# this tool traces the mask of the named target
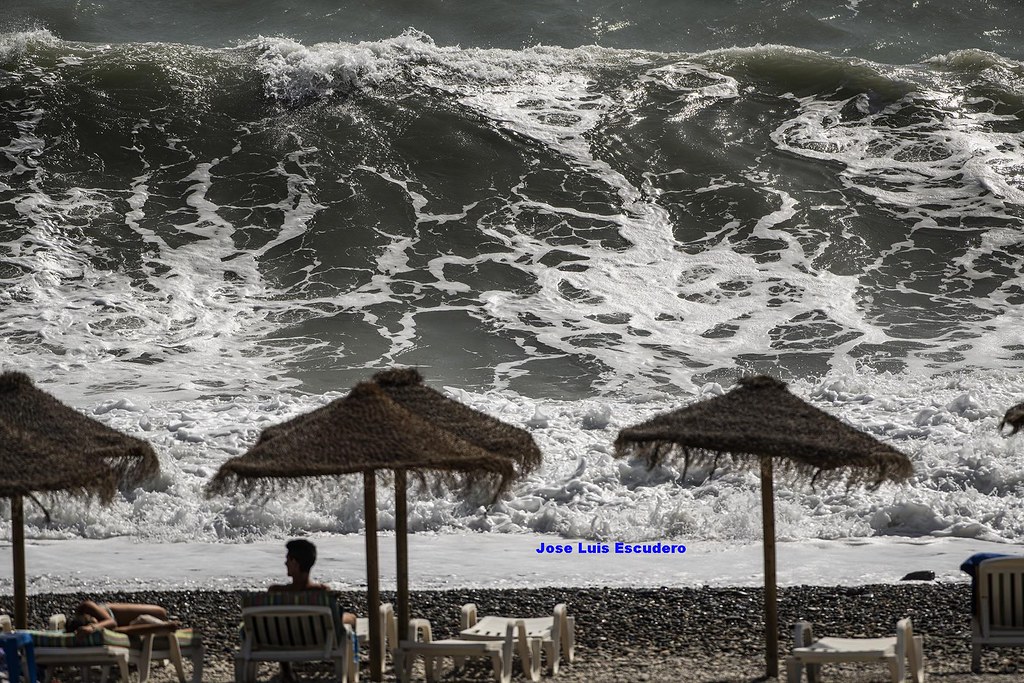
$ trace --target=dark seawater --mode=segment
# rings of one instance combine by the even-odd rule
[[[571,436],[544,443],[566,472],[610,491],[633,490],[598,446],[579,446],[579,423],[614,428],[646,415],[630,406],[644,400],[654,409],[727,388],[740,373],[769,372],[888,440],[936,439],[917,493],[938,496],[950,485],[982,491],[966,513],[921,514],[921,502],[835,503],[849,522],[800,525],[794,536],[856,535],[892,528],[913,534],[977,523],[967,535],[1018,534],[1014,521],[992,522],[984,495],[1016,491],[1011,467],[994,474],[975,462],[998,447],[970,442],[975,426],[990,431],[1019,389],[1024,360],[1024,9],[1017,2],[542,2],[336,2],[79,3],[3,1],[0,14],[0,352],[4,367],[26,370],[61,396],[171,446],[171,458],[195,479],[155,493],[195,504],[217,458],[248,447],[261,420],[279,420],[317,404],[388,364],[417,365],[434,385],[456,387],[486,408],[544,428],[546,417],[572,416]],[[565,529],[536,500],[577,501],[573,494],[529,490],[516,525],[539,530]],[[256,520],[210,521],[198,513],[188,521],[223,536]],[[328,513],[321,529],[358,529],[356,508]],[[570,503],[579,534],[592,510]],[[694,523],[659,507],[680,529]],[[108,518],[99,535],[119,532]]]
[[[12,4],[0,54],[0,218],[6,357],[33,369],[104,363],[105,386],[174,390],[185,372],[197,386],[231,393],[282,375],[314,391],[336,388],[385,363],[414,364],[456,384],[570,398],[606,391],[668,391],[753,370],[817,376],[846,363],[895,372],[1020,365],[1021,239],[1021,65],[1007,45],[1019,45],[1018,10],[986,3],[896,9],[877,3],[649,3],[636,7],[560,5],[356,6],[218,3],[201,11],[178,6]]]

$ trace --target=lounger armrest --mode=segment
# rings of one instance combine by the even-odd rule
[[[466,603],[461,607],[460,624],[460,630],[464,630],[473,626],[477,623],[477,606],[473,603]]]
[[[339,634],[344,644],[349,644],[349,645],[355,641],[355,630],[349,623],[342,623],[342,633]],[[347,649],[351,650],[351,646]]]
[[[422,618],[415,618],[409,620],[408,640],[415,642],[432,642],[432,629],[429,620]]]
[[[397,622],[394,613],[394,608],[392,603],[382,603],[379,608],[381,634],[380,632],[381,645],[377,646],[382,654],[388,652],[393,652],[398,646],[400,641],[397,630]]]
[[[794,626],[793,633],[794,643],[794,647],[809,647],[813,641],[812,623],[805,621],[798,621]]]

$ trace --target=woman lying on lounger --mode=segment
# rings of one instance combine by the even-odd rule
[[[130,603],[98,603],[86,599],[77,606],[74,616],[66,622],[65,631],[69,633],[73,632],[83,637],[104,628],[111,629],[129,635],[144,635],[152,633],[171,632],[180,627],[177,621],[168,620],[166,609],[157,605]]]

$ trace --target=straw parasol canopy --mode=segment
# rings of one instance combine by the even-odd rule
[[[265,430],[255,445],[245,454],[227,461],[207,486],[208,496],[234,489],[251,492],[306,477],[341,476],[361,472],[364,476],[364,507],[366,518],[368,613],[371,633],[379,633],[379,599],[376,533],[376,470],[394,471],[396,484],[396,535],[402,548],[406,537],[405,477],[408,470],[423,478],[429,476],[464,490],[485,489],[498,496],[514,479],[516,468],[512,460],[474,445],[396,404],[376,383],[363,382],[356,385],[348,395],[316,410]],[[408,621],[408,594],[407,575],[403,576],[404,558],[399,556],[399,609]],[[382,676],[383,643],[374,643],[371,652],[371,679],[380,680]]]
[[[327,476],[338,476],[377,470],[408,470],[424,474],[429,473],[457,482],[468,488],[485,487],[500,494],[514,478],[515,468],[510,460],[472,445],[400,407],[372,382],[360,382],[347,395],[311,412],[267,429],[247,453],[230,459],[222,465],[206,488],[209,495],[235,490],[251,493],[277,487],[291,479]]]
[[[398,404],[443,429],[472,444],[491,452],[511,458],[516,463],[519,477],[525,476],[539,467],[542,458],[541,451],[528,431],[511,425],[449,398],[425,384],[419,371],[413,368],[394,368],[374,374],[373,380]]]
[[[999,429],[1002,430],[1004,426],[1009,426],[1011,429],[1008,435],[1016,434],[1022,428],[1024,428],[1024,401],[1008,409],[1002,421],[1000,422]]]
[[[692,464],[718,466],[724,457],[735,466],[759,467],[761,472],[762,507],[764,536],[766,637],[769,677],[778,675],[778,653],[774,537],[773,464],[812,478],[844,479],[851,485],[864,482],[875,487],[886,481],[901,481],[912,475],[912,465],[904,454],[826,413],[790,393],[782,381],[766,376],[740,378],[738,387],[722,395],[656,416],[644,423],[621,430],[615,442],[616,457],[634,456],[641,459],[650,467],[681,457],[685,468]]]
[[[27,628],[27,609],[24,546],[23,497],[33,497],[37,493],[96,496],[102,503],[110,502],[118,486],[138,483],[155,473],[159,467],[157,456],[148,443],[115,430],[65,405],[48,393],[35,387],[28,376],[19,372],[4,372],[0,377],[0,494],[11,500],[16,628]]]

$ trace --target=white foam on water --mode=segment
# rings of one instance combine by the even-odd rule
[[[1018,439],[1000,436],[996,428],[1005,408],[1021,399],[1012,377],[977,374],[927,380],[858,374],[791,384],[793,392],[908,454],[916,472],[906,485],[883,484],[878,490],[850,489],[839,483],[814,487],[798,476],[779,474],[776,488],[777,534],[783,540],[895,537],[962,537],[1001,543],[1024,543],[1024,512],[1014,503],[1024,485],[1024,448]],[[465,501],[450,492],[416,489],[410,496],[409,529],[415,533],[475,530],[497,534],[548,533],[576,539],[640,541],[670,536],[747,543],[760,538],[759,481],[754,473],[723,466],[713,473],[706,469],[665,466],[650,470],[635,461],[614,459],[612,445],[618,430],[686,402],[721,394],[723,387],[710,384],[689,399],[634,402],[609,400],[563,401],[531,399],[506,392],[474,393],[449,387],[449,396],[512,424],[529,427],[544,456],[543,465],[492,506],[484,500]],[[359,477],[301,483],[265,499],[233,495],[206,498],[203,489],[221,463],[251,446],[263,428],[313,409],[339,395],[305,396],[283,394],[270,398],[217,398],[170,402],[129,395],[84,406],[86,413],[123,431],[151,441],[161,458],[161,474],[153,481],[118,496],[109,508],[78,500],[50,502],[51,523],[31,504],[25,510],[29,539],[108,538],[125,535],[149,542],[234,542],[312,532],[351,534],[362,529],[362,483]],[[393,529],[393,491],[385,478],[378,486],[378,515],[383,529]],[[0,538],[9,538],[10,528],[2,527]]]
[[[18,173],[36,174],[13,205],[30,229],[5,247],[19,274],[6,276],[0,293],[5,329],[0,348],[5,365],[29,371],[41,386],[98,419],[154,443],[161,460],[161,476],[104,507],[76,500],[51,504],[52,524],[30,504],[27,523],[32,542],[130,537],[146,544],[200,542],[225,545],[312,532],[345,539],[361,530],[362,487],[358,477],[303,485],[267,500],[231,496],[206,498],[202,490],[222,461],[251,447],[262,428],[323,405],[340,393],[302,394],[286,373],[297,355],[320,343],[301,338],[265,345],[283,317],[352,310],[374,325],[380,302],[408,304],[380,333],[389,342],[380,363],[399,362],[417,343],[417,316],[426,310],[465,310],[513,339],[523,353],[497,365],[492,390],[448,389],[452,396],[511,423],[530,427],[544,454],[544,465],[493,507],[432,491],[413,494],[409,525],[415,534],[480,531],[497,540],[541,533],[567,539],[639,541],[671,537],[744,546],[760,538],[758,478],[747,472],[647,468],[612,457],[617,429],[729,388],[699,377],[704,369],[739,371],[737,356],[827,355],[829,364],[818,377],[791,382],[793,392],[909,454],[916,468],[911,482],[867,491],[780,478],[777,489],[778,538],[795,544],[846,539],[954,539],[1015,544],[1024,541],[1020,439],[1003,439],[995,428],[1005,408],[1020,401],[1019,360],[1009,348],[1020,339],[1019,274],[972,300],[987,316],[929,342],[958,348],[963,360],[939,362],[910,354],[904,374],[862,368],[852,353],[856,345],[904,342],[868,309],[860,278],[814,266],[822,246],[792,226],[800,217],[825,208],[808,205],[760,166],[731,177],[702,180],[699,191],[711,195],[744,179],[767,208],[750,222],[751,235],[774,244],[772,260],[737,251],[727,238],[693,254],[679,249],[666,181],[673,174],[632,174],[615,167],[591,142],[608,122],[645,98],[645,88],[665,88],[677,122],[742,96],[744,83],[689,60],[590,48],[507,51],[440,48],[418,33],[375,43],[302,45],[282,39],[261,39],[238,50],[255,50],[269,94],[289,103],[354,87],[372,90],[399,79],[441,94],[488,123],[487,129],[510,135],[540,150],[491,222],[475,227],[502,249],[470,256],[436,250],[425,271],[436,280],[416,287],[470,298],[422,309],[396,293],[396,282],[424,244],[417,231],[468,216],[472,207],[438,209],[424,183],[391,168],[357,167],[403,192],[415,229],[378,226],[385,243],[367,260],[368,285],[313,297],[272,287],[260,267],[269,250],[303,237],[323,209],[310,178],[318,157],[296,132],[299,150],[272,172],[285,187],[273,236],[249,250],[235,244],[236,226],[214,200],[219,166],[250,150],[243,132],[230,154],[183,162],[184,206],[166,215],[180,233],[157,234],[150,221],[166,218],[152,191],[157,168],[146,166],[118,194],[86,187],[51,193],[34,159],[44,150],[37,111],[26,105],[15,140],[3,150]],[[1021,157],[1020,140],[991,128],[992,117],[963,115],[894,130],[870,123],[918,98],[942,104],[936,92],[911,95],[873,114],[867,101],[856,120],[842,121],[843,101],[792,99],[797,114],[775,130],[776,152],[843,163],[840,182],[914,223],[906,244],[942,219],[979,214],[1002,222],[979,230],[977,246],[953,261],[958,286],[993,277],[985,256],[998,253],[1009,273],[1022,273],[1007,212],[1020,202],[1009,163]],[[574,401],[526,396],[509,388],[517,377],[545,379],[536,362],[582,355],[602,366],[591,396]],[[96,216],[117,215],[116,200],[125,200],[124,227],[145,244],[141,283],[118,268],[98,265],[106,254],[87,231]],[[482,289],[459,278],[456,267],[490,263],[527,274],[532,287]],[[533,175],[568,174],[602,190],[596,208],[557,201]],[[853,337],[823,332],[785,346],[773,339],[794,322],[815,315]],[[637,82],[599,90],[598,73],[625,64],[641,75]],[[377,511],[384,528],[394,528],[392,492],[382,485]],[[526,229],[533,217],[559,235],[560,243]],[[564,253],[577,267],[550,266],[544,256]],[[741,219],[726,214],[720,231],[736,230]],[[139,132],[164,125],[155,117],[138,123]],[[963,182],[940,182],[963,167]],[[934,211],[917,206],[927,198],[940,204]],[[913,156],[940,147],[948,154]]]
[[[802,227],[807,215],[825,210],[781,187],[783,179],[756,165],[736,176],[767,208],[749,224],[749,238],[773,244],[771,260],[724,239],[694,253],[680,249],[668,181],[675,173],[634,175],[608,161],[592,141],[606,134],[628,145],[628,126],[614,133],[607,122],[642,109],[653,91],[669,100],[666,121],[685,121],[712,107],[739,106],[749,84],[709,66],[716,58],[581,48],[535,47],[517,51],[439,47],[425,34],[413,31],[378,42],[302,44],[282,38],[263,38],[206,55],[233,63],[249,54],[270,96],[285,102],[331,98],[340,89],[361,88],[370,99],[396,85],[458,105],[497,131],[536,146],[538,163],[502,200],[508,203],[474,228],[497,248],[470,255],[448,253],[418,237],[419,229],[468,220],[472,206],[438,209],[424,180],[402,177],[397,168],[356,167],[404,190],[414,226],[379,226],[389,240],[366,265],[375,272],[366,286],[309,298],[312,280],[280,292],[261,271],[269,252],[302,239],[324,209],[313,177],[322,162],[315,147],[303,144],[301,131],[288,131],[300,147],[272,172],[287,187],[279,200],[253,209],[276,209],[282,216],[263,241],[241,249],[234,233],[254,226],[234,225],[223,216],[234,208],[214,203],[218,167],[251,152],[245,130],[227,157],[195,158],[181,180],[191,184],[172,222],[190,241],[172,244],[148,226],[161,217],[152,197],[155,169],[148,166],[124,188],[125,224],[145,242],[145,289],[130,276],[95,264],[106,255],[87,235],[68,228],[116,211],[118,193],[80,187],[62,197],[37,178],[17,206],[33,232],[11,248],[28,275],[4,280],[12,294],[4,301],[20,333],[2,341],[5,356],[44,376],[73,369],[76,385],[137,388],[189,398],[216,389],[228,395],[286,387],[286,372],[318,346],[338,364],[346,361],[321,340],[299,337],[265,343],[284,323],[350,312],[381,328],[385,360],[399,362],[420,343],[420,318],[436,312],[461,311],[518,346],[519,355],[496,363],[494,386],[501,390],[556,358],[582,359],[591,367],[594,392],[628,394],[694,392],[712,372],[739,373],[749,364],[783,362],[788,355],[845,372],[862,347],[885,347],[856,357],[893,354],[916,373],[1020,365],[1011,347],[1021,312],[1014,304],[1022,277],[994,272],[988,261],[996,254],[1007,272],[1022,272],[1009,211],[1020,204],[1013,166],[1024,152],[1012,134],[997,132],[1003,116],[954,104],[962,94],[927,70],[856,64],[859,79],[875,84],[918,78],[922,88],[877,112],[866,99],[860,119],[843,120],[844,99],[794,99],[798,111],[770,137],[780,152],[843,164],[838,179],[913,223],[909,235],[856,275],[817,265],[820,253],[837,244]],[[872,309],[864,278],[891,275],[887,261],[917,246],[916,231],[959,229],[960,216],[980,214],[994,221],[947,264],[949,288],[990,290],[965,302],[938,294],[930,299],[953,309],[942,316],[950,330],[911,348],[904,329],[890,329],[888,308]],[[538,191],[533,176],[551,172],[579,177],[604,195],[597,208],[553,201],[546,185]],[[19,136],[5,152],[24,170],[41,151],[37,115],[26,111]],[[933,120],[896,126],[884,122],[907,106],[933,102],[953,112]],[[488,266],[510,269],[535,286],[503,289],[470,278]],[[431,249],[426,268],[433,281],[417,285],[421,298],[400,293],[411,259]],[[726,51],[732,60],[771,60],[788,53],[777,45]],[[919,292],[908,265],[899,265],[893,290],[909,299]],[[853,69],[840,60],[798,50],[786,59]],[[404,306],[400,317],[382,322],[374,305]],[[737,183],[716,177],[696,192],[714,194]],[[726,204],[722,235],[744,227]],[[600,80],[605,72],[636,76],[607,87]],[[532,222],[553,226],[557,239],[527,229]],[[136,133],[164,125],[155,117],[136,124]],[[183,65],[171,64],[181,82],[194,82]],[[956,365],[933,358],[944,352],[963,358]],[[433,292],[458,301],[424,304]],[[543,168],[553,156],[566,168]],[[122,344],[100,337],[114,329]],[[357,108],[340,101],[339,116]],[[922,209],[926,197],[941,205]],[[50,276],[30,272],[42,265]]]

